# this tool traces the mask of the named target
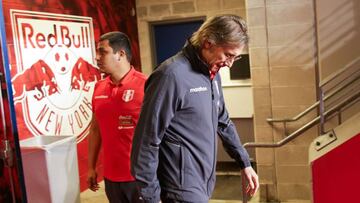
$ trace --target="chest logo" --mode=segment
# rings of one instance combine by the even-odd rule
[[[207,87],[203,87],[199,86],[201,87],[192,88],[190,89],[190,93],[194,93],[207,91],[208,90]]]
[[[128,102],[132,100],[134,95],[134,92],[136,91],[132,90],[128,89],[130,90],[124,90],[122,97],[122,99],[124,102]]]

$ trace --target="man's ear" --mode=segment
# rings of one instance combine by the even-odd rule
[[[213,43],[209,42],[211,41],[205,40],[203,44],[203,48],[208,49],[212,47],[213,45]]]
[[[126,57],[126,54],[124,50],[122,49],[118,51],[119,57]]]
[[[125,52],[122,50],[118,50],[116,53],[116,57],[117,55],[116,59],[119,61],[120,61],[122,56],[124,56]]]

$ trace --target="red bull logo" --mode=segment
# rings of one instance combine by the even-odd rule
[[[34,136],[43,135],[73,135],[78,137],[78,142],[84,139],[88,133],[92,112],[91,99],[95,82],[101,79],[100,73],[94,65],[95,52],[92,19],[88,17],[55,14],[49,13],[35,12],[16,10],[11,10],[12,25],[14,38],[15,52],[17,64],[15,73],[12,77],[13,96],[15,104],[21,105],[23,114],[22,117],[16,119],[23,119],[28,129],[32,132]]]

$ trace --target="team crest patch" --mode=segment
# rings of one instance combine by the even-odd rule
[[[122,99],[124,102],[128,102],[132,100],[134,95],[134,92],[136,91],[132,90],[125,90],[123,93]]]

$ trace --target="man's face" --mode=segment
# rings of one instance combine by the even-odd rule
[[[119,51],[115,53],[114,54],[113,50],[111,46],[109,46],[109,41],[107,40],[103,40],[98,43],[96,50],[96,60],[97,64],[101,71],[106,73],[108,74],[112,74],[113,71],[116,70],[117,64],[120,59],[120,53]]]
[[[205,62],[209,65],[209,68],[211,72],[218,72],[220,68],[224,67],[228,67],[230,68],[236,60],[240,59],[240,56],[244,47],[244,45],[240,45],[236,46],[232,45],[216,45],[209,42],[205,42],[205,43],[202,50],[202,57]]]

